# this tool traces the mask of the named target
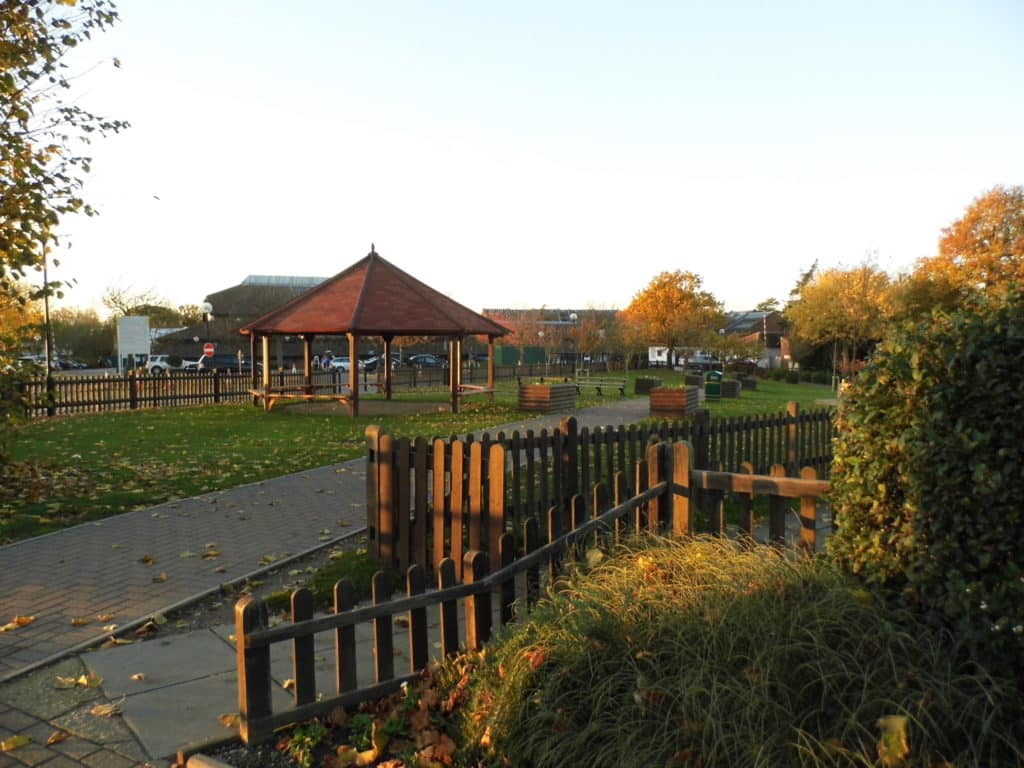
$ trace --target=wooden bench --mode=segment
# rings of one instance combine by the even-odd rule
[[[621,395],[625,395],[625,391],[627,383],[627,377],[596,377],[589,374],[579,374],[573,379],[577,390],[577,394],[581,394],[584,387],[589,387],[595,389],[598,395],[603,395],[603,390],[606,389],[610,390],[617,389]]]
[[[271,410],[278,401],[286,400],[317,401],[336,401],[342,404],[350,403],[350,395],[343,393],[317,393],[316,389],[325,389],[330,387],[315,386],[307,387],[299,386],[292,387],[274,388],[268,392],[260,389],[249,390],[256,406],[262,400],[267,411]]]

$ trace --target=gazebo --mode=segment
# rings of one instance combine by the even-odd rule
[[[468,336],[486,336],[488,353],[486,391],[493,401],[494,380],[494,340],[510,333],[507,328],[447,297],[383,259],[372,246],[370,253],[352,266],[240,329],[240,333],[250,336],[251,359],[256,360],[258,347],[262,361],[262,374],[258,384],[254,365],[254,396],[263,399],[266,408],[272,403],[271,396],[283,396],[282,389],[271,387],[269,338],[282,335],[297,337],[303,341],[303,363],[304,383],[298,394],[309,397],[315,396],[312,380],[312,341],[317,336],[346,336],[348,340],[349,372],[348,393],[340,399],[347,403],[351,416],[357,416],[359,411],[358,363],[357,346],[360,337],[383,337],[384,390],[386,399],[392,399],[392,365],[391,346],[394,338],[405,336],[443,337],[449,340],[449,372],[452,412],[458,412],[460,395],[475,388],[461,384],[462,341]]]

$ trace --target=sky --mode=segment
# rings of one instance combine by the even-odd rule
[[[372,242],[381,257],[469,308],[624,308],[660,271],[693,271],[728,310],[744,310],[770,297],[784,302],[800,275],[816,261],[820,269],[872,262],[894,274],[935,253],[941,231],[992,186],[1024,184],[1024,5],[1017,0],[653,2],[425,0],[393,1],[120,0],[120,23],[75,52],[76,102],[94,112],[130,121],[129,131],[94,142],[84,196],[101,214],[66,218],[52,278],[73,282],[62,304],[98,309],[107,289],[153,294],[172,306],[201,303],[206,295],[238,284],[248,275],[333,276],[368,254]]]

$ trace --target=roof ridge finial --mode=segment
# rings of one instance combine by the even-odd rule
[[[375,255],[375,248],[374,243],[371,243],[371,249],[370,253],[371,255]]]

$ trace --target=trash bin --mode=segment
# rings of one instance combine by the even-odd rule
[[[707,400],[716,400],[720,399],[722,391],[722,382],[724,374],[718,371],[708,371],[705,376],[705,396]]]

